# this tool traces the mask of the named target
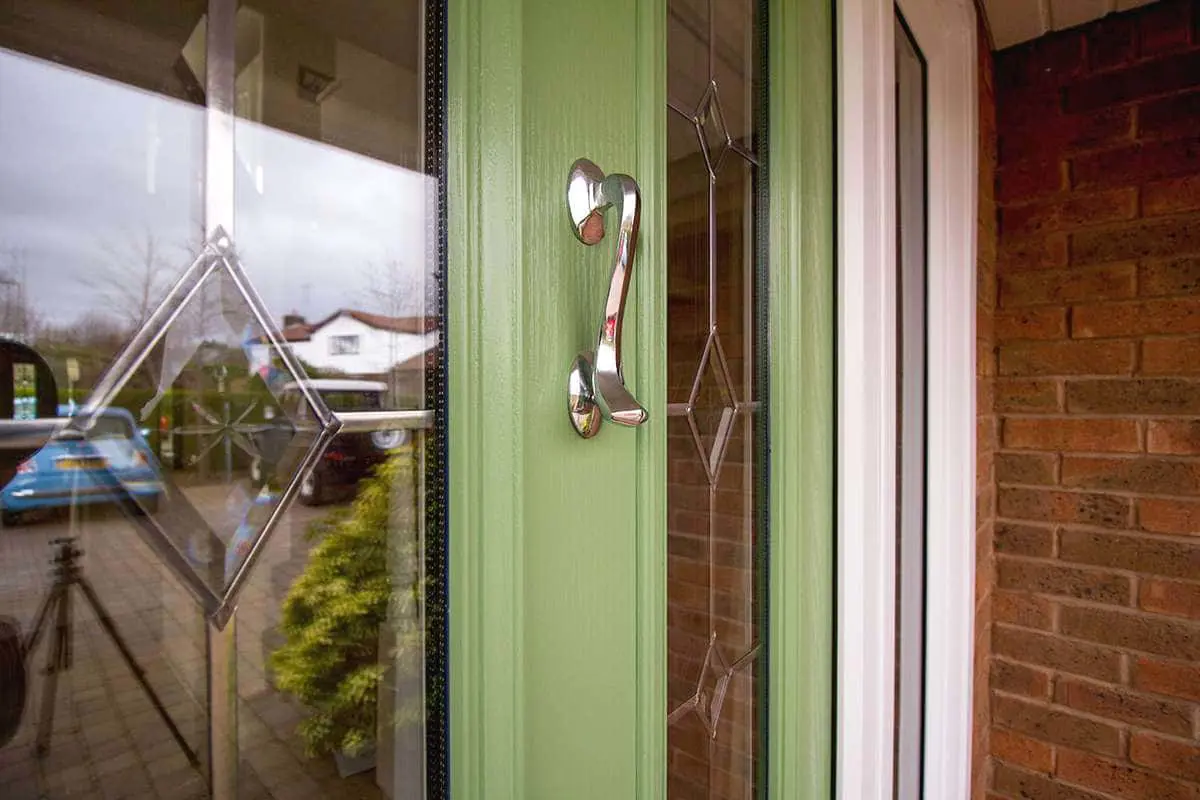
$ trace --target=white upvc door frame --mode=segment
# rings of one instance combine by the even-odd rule
[[[969,0],[838,0],[838,257],[838,443],[837,796],[845,800],[889,800],[893,797],[896,657],[897,345],[895,94],[895,11],[900,10],[927,62],[928,163],[927,340],[925,713],[923,750],[924,797],[933,800],[962,800],[970,791],[975,559],[975,348],[977,181],[976,17]]]

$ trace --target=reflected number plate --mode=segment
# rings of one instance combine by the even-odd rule
[[[80,470],[103,469],[107,467],[107,463],[105,459],[101,457],[69,457],[56,460],[55,464],[58,469],[65,470]]]

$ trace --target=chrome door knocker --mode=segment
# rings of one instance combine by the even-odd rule
[[[648,418],[647,412],[625,387],[621,356],[621,338],[625,305],[633,269],[640,218],[639,186],[632,177],[622,174],[605,175],[599,167],[588,159],[581,158],[572,165],[567,184],[567,203],[575,236],[586,245],[597,245],[605,236],[604,213],[612,206],[616,205],[619,222],[611,279],[603,316],[594,349],[580,352],[573,363],[568,377],[569,414],[573,427],[580,436],[592,439],[598,432],[603,418],[618,424],[632,427],[642,425]]]

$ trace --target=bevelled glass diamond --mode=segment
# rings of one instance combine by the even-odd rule
[[[733,143],[727,127],[715,82],[710,82],[698,106],[695,118],[697,130],[710,175],[714,178],[719,171],[728,150]]]
[[[145,469],[133,479],[127,469],[119,471],[142,536],[202,602],[215,624],[223,625],[263,543],[298,491],[303,475],[318,459],[339,425],[318,393],[310,388],[306,372],[287,347],[246,275],[225,232],[218,230],[160,305],[117,358],[71,426],[69,435],[82,436],[97,444],[112,432],[104,422],[120,409],[131,411],[157,446],[158,460],[140,453]],[[160,487],[152,494],[142,490],[148,482]]]

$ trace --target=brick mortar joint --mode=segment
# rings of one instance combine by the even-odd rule
[[[1070,561],[1056,556],[1039,556],[996,550],[995,557],[998,564],[1003,561],[1060,567],[1087,573],[1093,573],[1123,577],[1135,577],[1141,575],[1149,575],[1183,583],[1200,585],[1200,578],[1194,580],[1176,579],[1169,576],[1160,576],[1156,573],[1141,573],[1126,568]],[[1105,607],[1113,607],[1115,604],[1077,598],[1067,595],[1025,590],[1027,594],[1051,600],[1069,599],[1093,603]],[[995,587],[1005,591],[1022,591],[1017,587],[1000,587]]]
[[[1053,694],[1048,698],[1038,698],[997,689],[992,694],[1007,699],[1016,700],[1028,705],[1036,706],[1050,712],[1065,713],[1113,728],[1131,739],[1133,735],[1140,733],[1153,735],[1188,743],[1193,743],[1191,739],[1182,738],[1148,727],[1083,709],[1058,702]],[[996,722],[993,717],[992,727],[1006,729],[1033,739],[1037,737]],[[1106,683],[1102,687],[1128,692],[1128,687]],[[1054,679],[1055,687],[1063,677],[1073,681],[1078,680],[1078,676],[1071,675],[1065,676],[1057,675]],[[1053,745],[1066,746],[1060,743],[1046,742]]]
[[[1067,633],[1057,629],[1032,628],[1002,621],[995,621],[992,625],[993,629],[1008,629],[1036,633],[1044,637],[1077,644],[1082,644],[1108,651],[1115,655],[1127,654],[1133,656],[1175,660],[1190,664],[1197,663],[1190,659],[1176,659],[1158,652],[1142,650],[1126,645],[1114,644]],[[1103,604],[1063,597],[1056,599],[1055,606],[1058,610],[1074,609],[1112,614],[1123,617],[1140,619],[1148,617],[1160,622],[1183,629],[1191,629],[1200,634],[1200,623],[1186,620],[1181,618],[1155,614],[1113,604]]]

